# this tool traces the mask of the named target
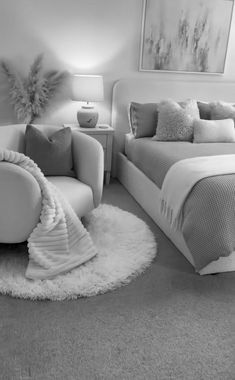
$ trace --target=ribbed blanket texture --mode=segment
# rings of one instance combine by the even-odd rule
[[[231,174],[235,174],[235,155],[228,154],[228,155],[205,156],[189,158],[181,160],[172,165],[165,176],[161,190],[161,213],[166,218],[173,229],[181,229],[183,218],[183,207],[186,199],[197,182],[207,177]]]
[[[86,262],[95,256],[97,252],[95,248],[88,232],[84,227],[68,202],[63,197],[56,187],[47,180],[37,165],[28,157],[21,153],[4,149],[0,149],[0,161],[4,161],[18,165],[32,174],[37,181],[40,187],[42,195],[42,208],[39,222],[30,235],[28,239],[29,262],[25,274],[28,279],[47,279],[68,271]]]

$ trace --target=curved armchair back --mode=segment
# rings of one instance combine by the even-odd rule
[[[11,124],[13,125],[0,126],[0,148],[3,148],[23,153],[25,152],[25,140],[24,136],[25,134],[26,124]],[[55,125],[40,125],[40,130],[41,130],[47,135],[51,134],[52,133],[58,129],[62,127],[61,126]],[[33,125],[37,126],[36,124]]]

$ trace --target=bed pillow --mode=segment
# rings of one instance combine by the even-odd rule
[[[210,143],[227,142],[227,143],[231,142],[235,142],[235,134],[234,123],[232,119],[225,119],[221,120],[194,120],[193,126],[194,128],[194,138],[193,143]]]
[[[210,120],[211,118],[211,108],[210,103],[205,102],[197,101],[198,108],[199,110],[200,118],[206,120]]]
[[[50,136],[45,135],[41,130],[37,128],[32,125],[27,125],[25,133],[25,154],[31,158],[39,167],[42,171],[45,176],[66,176],[75,177],[74,173],[72,169],[73,164],[72,157],[72,151],[71,147],[72,141],[72,134],[70,128],[62,128],[55,132]]]
[[[153,138],[153,140],[162,141],[193,141],[193,121],[200,118],[199,111],[196,100],[189,99],[188,101],[178,103],[172,100],[165,100],[158,104],[158,121],[157,125],[156,134]]]
[[[155,134],[157,123],[158,116],[157,105],[156,103],[148,103],[144,104],[133,102],[131,102],[129,108],[129,120],[131,131],[136,138],[147,137],[151,137]]]
[[[214,102],[210,103],[211,111],[211,119],[216,120],[231,118],[234,120],[235,120],[235,106],[232,104],[224,102],[218,101],[219,102]]]

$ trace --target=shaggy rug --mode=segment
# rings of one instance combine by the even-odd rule
[[[98,252],[97,256],[84,265],[74,269],[68,273],[61,275],[49,280],[30,280],[25,277],[25,272],[28,261],[28,253],[26,244],[10,245],[0,244],[0,293],[22,298],[60,300],[92,296],[109,291],[128,283],[135,277],[146,269],[155,257],[157,251],[157,247],[154,236],[145,222],[130,213],[113,206],[103,204],[89,214],[84,221],[84,223],[91,236],[93,241],[97,248]]]

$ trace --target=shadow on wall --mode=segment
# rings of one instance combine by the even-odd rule
[[[4,30],[8,37],[6,45],[5,36],[0,34],[0,44],[1,48],[0,59],[8,60],[21,74],[26,75],[33,59],[40,53],[44,54],[44,63],[45,69],[67,70],[71,73],[90,74],[99,74],[104,76],[104,102],[95,104],[100,116],[99,123],[110,123],[111,117],[112,87],[115,81],[134,72],[138,71],[139,33],[142,0],[131,0],[127,2],[123,0],[118,3],[113,0],[109,3],[103,0],[99,3],[86,4],[77,0],[70,0],[71,8],[62,2],[58,2],[56,9],[50,1],[40,6],[35,2],[22,1],[24,5],[18,3],[11,9],[10,4],[15,0],[10,0],[1,6],[0,20],[1,24],[1,30]],[[51,123],[76,123],[76,113],[81,104],[71,101],[69,91],[65,88],[51,101],[48,108],[40,121]],[[7,97],[7,87],[6,82],[0,73],[0,123],[12,123],[16,121],[13,109]],[[133,10],[134,15],[130,22],[127,9]],[[38,9],[37,21],[35,16]],[[75,10],[79,11],[78,15]]]
[[[14,110],[14,105],[13,105],[9,96],[9,86],[6,78],[4,74],[0,72],[0,125],[19,123],[24,123],[24,120],[18,120],[16,114]],[[70,88],[69,73],[63,84],[59,87],[57,92],[54,96],[49,102],[48,106],[46,107],[45,112],[41,117],[34,120],[36,122],[42,121],[43,123],[43,118],[46,117],[48,118],[48,114],[52,116],[68,102],[71,100],[69,100]]]
[[[67,70],[67,76],[64,81],[64,82],[58,89],[54,97],[51,99],[42,116],[34,120],[34,123],[62,124],[63,123],[76,123],[77,119],[76,115],[78,110],[81,106],[81,102],[75,102],[71,100],[71,75]],[[9,95],[9,88],[8,81],[5,75],[0,68],[0,125],[19,123],[23,123],[23,120],[17,120],[16,114],[14,110],[14,106],[11,102]],[[108,88],[105,89],[105,94],[106,102],[100,102],[95,105],[100,115],[99,123],[108,123],[110,120],[113,79],[108,79],[105,84]],[[23,77],[27,77],[30,64],[33,62],[30,54],[30,60],[22,69],[22,65],[18,66],[19,59],[15,61],[11,60],[6,60],[11,66],[15,70]],[[46,65],[43,65],[43,71],[54,69],[58,70],[58,62],[52,65],[48,63],[51,62],[52,53],[48,54],[44,54]],[[64,71],[64,68],[59,68],[59,70]],[[52,61],[56,62],[56,58]]]
[[[79,68],[79,56],[76,68],[75,62],[71,63],[58,56],[55,51],[46,44],[46,40],[39,38],[30,29],[30,40],[27,40],[27,44],[21,48],[20,53],[14,54],[8,52],[5,56],[1,55],[0,59],[5,60],[16,70],[24,76],[27,76],[31,64],[36,56],[42,52],[44,56],[43,67],[45,71],[53,69],[62,71],[67,70],[71,73],[90,74],[100,74],[104,76],[104,102],[100,102],[95,105],[100,115],[99,123],[111,123],[112,90],[114,83],[123,76],[129,76],[136,72],[138,63],[126,47],[126,45],[119,45],[115,52],[107,58],[105,62],[99,63],[95,62],[95,66],[87,70]],[[78,108],[82,105],[78,102],[73,102],[70,98],[71,90],[70,92],[71,85],[69,79],[59,90],[55,96],[50,102],[42,117],[35,120],[38,123],[58,124],[67,123],[77,123],[76,115]],[[4,74],[0,72],[0,125],[16,123],[20,123],[15,114],[13,105],[10,104],[10,100],[8,96],[8,84]],[[134,67],[134,61],[136,66],[131,69],[126,71],[126,62],[119,57],[126,57],[129,53],[132,57]],[[24,31],[21,30],[21,35],[27,36],[26,25]],[[127,45],[132,45],[131,39]]]
[[[35,57],[41,52],[45,53],[45,69],[52,68],[60,70],[58,58],[50,51],[48,49],[44,42],[36,35],[32,25],[34,21],[30,18],[26,19],[25,12],[19,12],[24,9],[19,4],[13,9],[9,8],[8,2],[2,4],[0,17],[1,23],[1,30],[5,31],[0,36],[0,41],[1,51],[0,60],[3,60],[7,62],[16,70],[24,76],[27,75],[30,65]],[[19,122],[16,117],[13,106],[10,101],[9,97],[8,84],[7,80],[0,68],[0,125]]]
[[[14,109],[14,105],[11,100],[9,94],[9,85],[8,80],[3,71],[0,69],[0,125],[18,123],[24,123],[24,120],[18,120]],[[67,102],[70,100],[70,75],[68,72],[64,72],[67,74],[64,79],[62,84],[60,84],[54,95],[45,109],[45,114],[49,114],[52,115]],[[5,61],[10,65],[12,69],[18,73],[23,79],[27,77],[29,70],[30,66],[32,62],[26,65],[28,69],[24,71],[19,69],[18,65],[11,61],[3,59]],[[54,65],[47,68],[43,64],[43,72],[50,70],[58,70]]]
[[[30,66],[38,54],[43,53],[43,71],[54,70],[65,71],[64,63],[60,61],[54,51],[49,49],[45,42],[39,37],[35,33],[33,29],[24,23],[20,23],[20,26],[15,33],[10,34],[8,44],[3,44],[3,48],[1,51],[0,59],[6,62],[11,66],[13,70],[18,72],[22,77],[26,77],[28,74]],[[19,123],[24,121],[18,120],[14,111],[14,106],[9,97],[9,87],[7,78],[0,68],[0,125]],[[48,109],[46,109],[46,113],[54,114],[57,110],[69,100],[70,88],[70,83],[67,79],[49,103]],[[13,23],[19,24],[19,20],[14,19],[15,15],[12,12],[11,16],[12,20],[10,21]],[[1,36],[0,38],[0,44],[1,42]]]
[[[58,71],[65,71],[67,74],[62,85],[59,86],[58,90],[50,101],[41,117],[35,118],[34,123],[45,123],[52,124],[73,123],[77,123],[77,112],[81,105],[81,102],[75,102],[71,100],[71,73],[67,72],[61,66]],[[9,86],[8,81],[5,75],[0,68],[0,125],[19,123],[24,123],[24,120],[18,120],[9,96]],[[27,77],[32,60],[30,55],[30,61],[22,67],[22,61],[19,59],[15,61],[3,58],[3,60],[10,64],[12,68],[20,74],[23,78]],[[49,70],[58,70],[58,63],[54,57],[52,58],[53,54],[47,52],[47,57],[44,52],[45,62],[47,64],[43,64],[43,72]],[[100,123],[104,123],[104,115],[110,115],[110,110],[103,102],[95,105],[98,111],[102,116],[99,121]],[[49,64],[54,61],[56,64]],[[20,60],[21,64],[17,65]]]
[[[13,107],[10,103],[8,95],[8,84],[6,79],[2,72],[0,72],[0,125],[12,124],[18,122],[16,117],[14,113]]]

